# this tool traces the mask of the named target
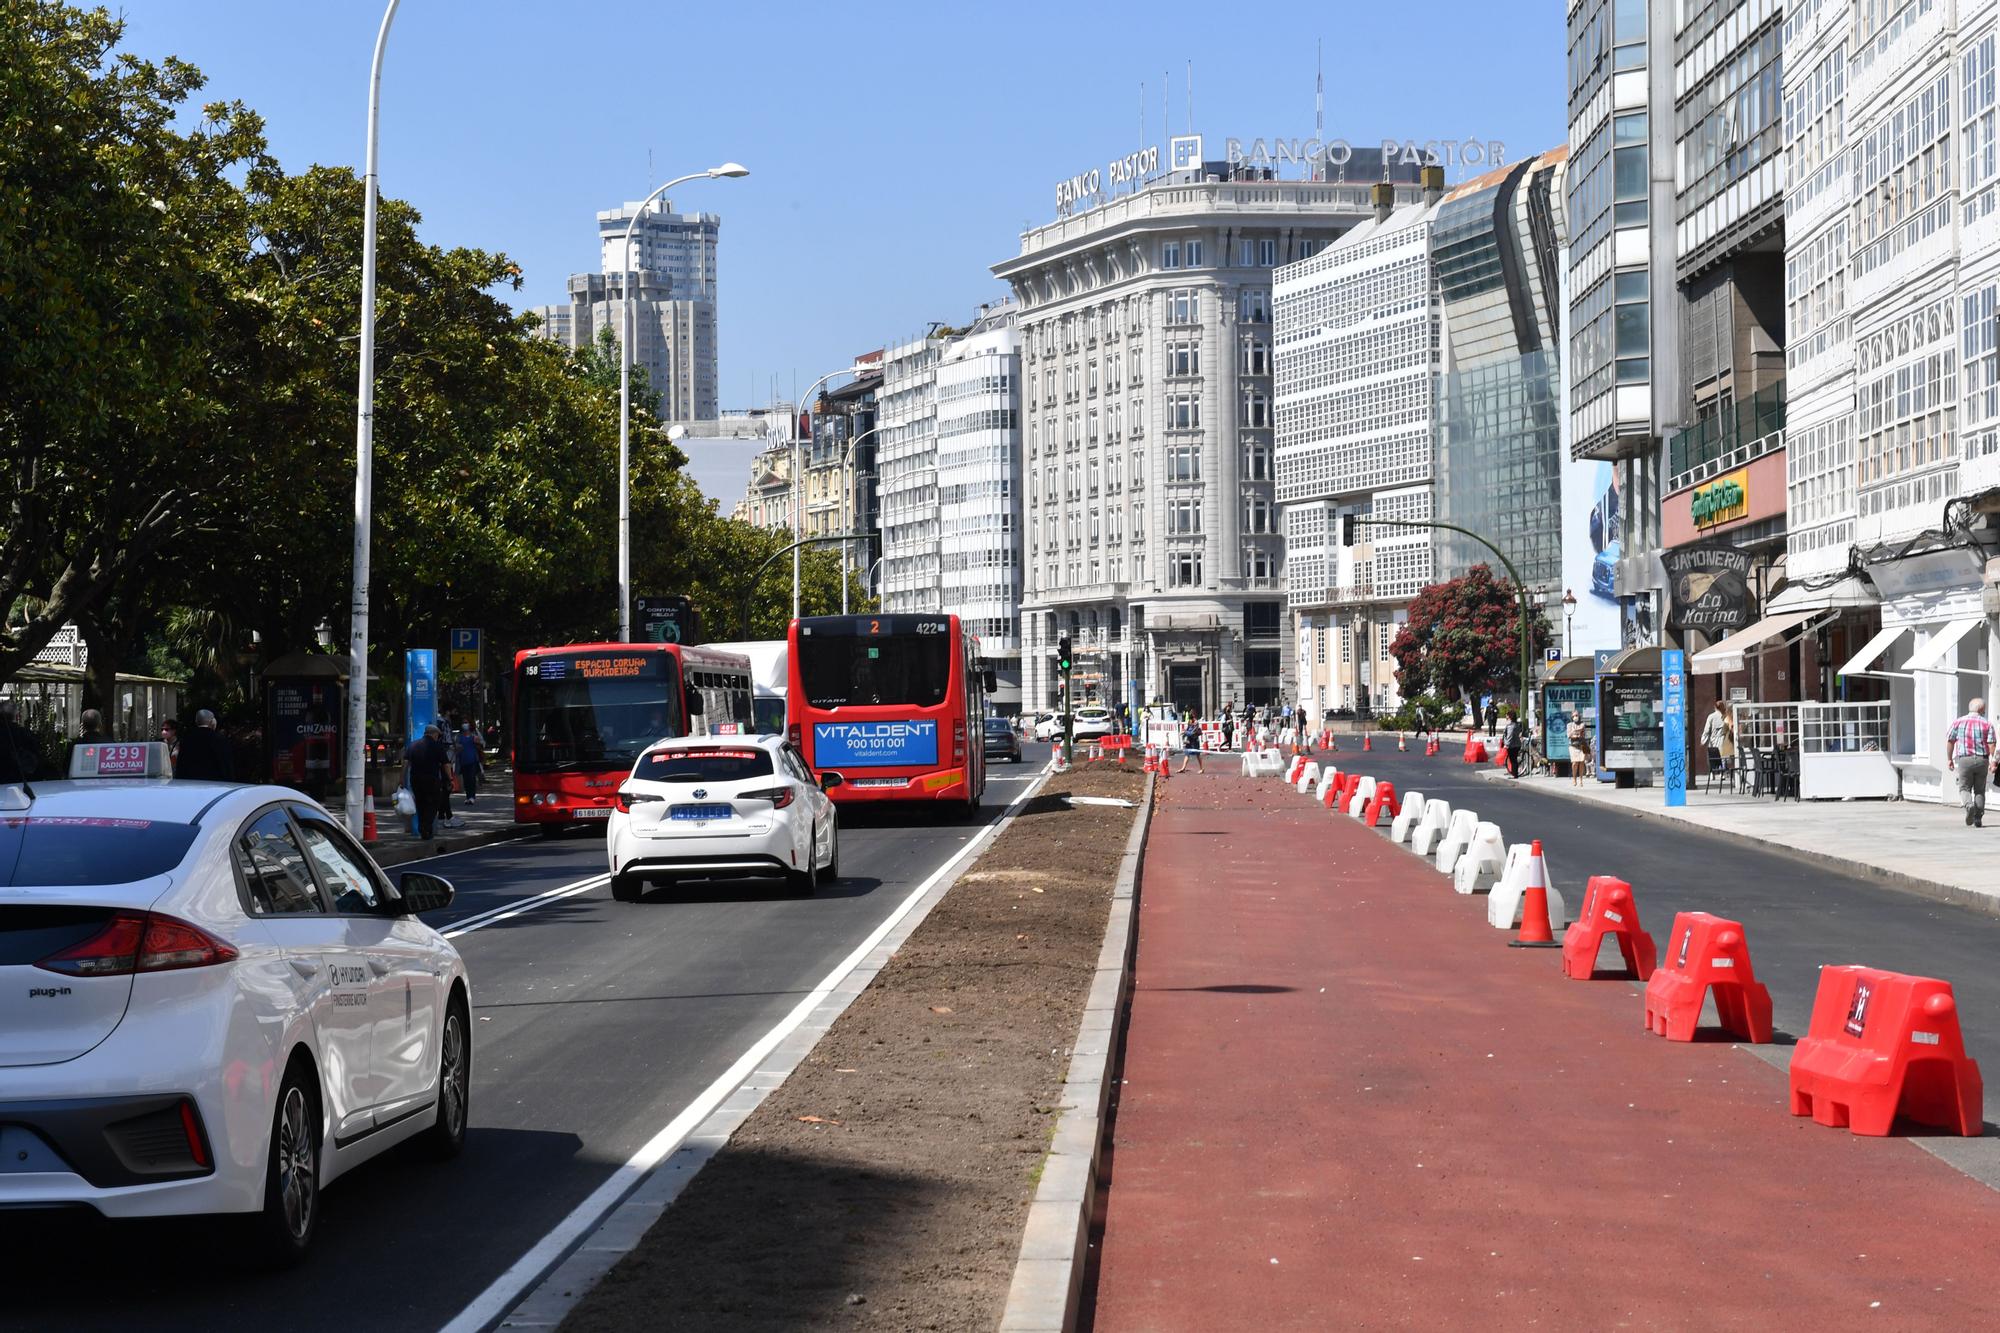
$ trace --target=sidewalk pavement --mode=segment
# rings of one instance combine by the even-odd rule
[[[435,837],[426,843],[411,831],[412,820],[396,815],[392,792],[376,794],[378,841],[368,846],[378,863],[386,867],[530,835],[531,829],[514,821],[511,771],[493,767],[482,780],[478,797],[469,805],[461,793],[451,797],[453,814],[465,821],[462,828],[434,828]],[[323,802],[334,815],[344,817],[345,802],[339,795]]]
[[[1555,952],[1515,950],[1427,864],[1385,838],[1274,783],[1187,774],[1165,783],[1143,862],[1135,985],[1110,1151],[1094,1310],[1095,1330],[1549,1327],[1968,1327],[1988,1323],[2000,1286],[1984,1251],[2000,1220],[2000,1195],[1903,1139],[1862,1139],[1788,1115],[1783,1073],[1723,1039],[1673,1045],[1644,1032],[1640,997],[1628,981],[1565,981]]]
[[[1769,845],[1846,870],[1860,871],[1926,894],[2000,913],[2000,876],[1994,862],[2000,851],[2000,829],[1990,831],[1965,827],[1962,807],[1898,800],[1796,801],[1721,792],[1689,791],[1685,807],[1665,807],[1663,787],[1621,789],[1594,779],[1573,787],[1567,777],[1522,778],[1519,784],[1537,792],[1617,808],[1637,816],[1670,819]],[[1512,782],[1503,771],[1487,766],[1476,769],[1483,779]]]

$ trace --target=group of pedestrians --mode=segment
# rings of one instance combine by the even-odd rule
[[[451,797],[455,784],[462,793],[468,806],[475,804],[480,780],[484,772],[484,748],[478,724],[469,719],[457,719],[450,734],[434,723],[427,725],[422,735],[410,743],[405,752],[405,782],[414,803],[420,839],[433,839],[437,828],[456,829],[465,827],[465,820],[452,812]]]
[[[16,703],[11,699],[0,699],[0,784],[62,779],[70,773],[77,748],[110,743],[116,739],[105,729],[102,711],[88,707],[79,714],[79,733],[60,749],[60,764],[52,764],[44,754],[40,740],[18,721]],[[221,733],[215,713],[207,708],[196,712],[194,728],[183,737],[177,718],[163,720],[157,739],[166,745],[171,775],[176,779],[223,782],[235,781],[235,764],[230,740]]]

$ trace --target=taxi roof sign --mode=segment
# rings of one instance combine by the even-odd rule
[[[74,780],[106,778],[167,778],[173,776],[167,743],[159,741],[139,742],[102,742],[76,745],[72,748],[68,776]]]

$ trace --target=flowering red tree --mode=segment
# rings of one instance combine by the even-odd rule
[[[1402,693],[1406,698],[1424,692],[1470,700],[1489,690],[1499,699],[1520,690],[1520,599],[1514,583],[1495,579],[1489,566],[1478,563],[1463,577],[1425,587],[1412,602],[1406,623],[1391,645]],[[1550,625],[1539,606],[1530,605],[1531,660],[1539,658],[1551,637]]]

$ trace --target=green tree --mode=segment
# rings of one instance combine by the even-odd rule
[[[1400,691],[1407,697],[1427,692],[1468,700],[1488,691],[1501,698],[1520,690],[1520,601],[1516,584],[1494,578],[1489,566],[1478,563],[1462,577],[1425,587],[1410,604],[1407,621],[1392,643]],[[1550,639],[1550,627],[1540,607],[1531,604],[1531,658],[1538,658]]]
[[[176,127],[182,108],[203,83],[198,70],[176,59],[155,64],[114,52],[123,26],[103,11],[82,11],[45,0],[5,0],[0,5],[0,311],[0,447],[9,463],[0,482],[0,605],[35,608],[0,629],[0,677],[32,657],[63,624],[98,607],[113,585],[201,519],[200,481],[234,466],[224,389],[235,372],[223,333],[240,315],[228,277],[247,204],[232,178],[263,160],[262,122],[240,104],[210,103],[192,128]]]

